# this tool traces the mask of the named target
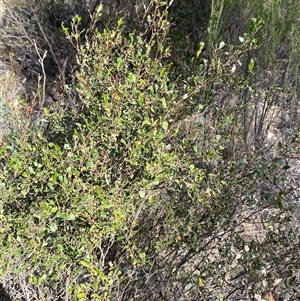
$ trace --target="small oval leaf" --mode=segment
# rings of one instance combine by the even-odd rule
[[[167,121],[163,121],[162,126],[162,127],[166,133],[167,129],[168,131],[168,122]]]
[[[58,227],[56,223],[55,222],[51,222],[49,226],[51,232],[53,232],[53,233],[57,231]]]

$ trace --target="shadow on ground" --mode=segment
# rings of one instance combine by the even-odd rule
[[[3,287],[1,283],[0,286],[0,300],[3,301],[12,301],[12,300],[9,296],[5,289]]]

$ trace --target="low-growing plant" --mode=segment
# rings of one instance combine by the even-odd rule
[[[170,7],[163,1],[152,1],[143,18],[149,23],[145,30],[128,32],[125,16],[112,26],[103,28],[98,23],[101,18],[101,5],[96,9],[89,28],[82,29],[80,16],[74,17],[70,27],[63,25],[63,30],[77,54],[76,92],[77,96],[76,106],[62,111],[43,110],[43,118],[47,124],[47,130],[28,130],[24,136],[12,135],[0,149],[1,170],[0,175],[0,237],[2,242],[0,256],[0,277],[14,300],[147,300],[251,300],[270,292],[282,295],[297,285],[297,233],[290,228],[289,195],[294,189],[285,185],[287,166],[284,161],[289,151],[284,142],[280,142],[274,152],[267,152],[265,146],[250,143],[245,128],[245,111],[255,105],[256,88],[251,82],[256,62],[247,56],[257,45],[256,35],[261,25],[258,19],[252,19],[251,31],[241,37],[240,44],[234,47],[223,42],[212,44],[212,57],[208,60],[200,57],[205,44],[200,44],[191,65],[190,73],[179,74],[177,66],[172,66],[172,48],[177,46],[167,39],[170,26],[168,12]],[[249,92],[248,103],[241,96]],[[300,297],[295,290],[293,298]]]

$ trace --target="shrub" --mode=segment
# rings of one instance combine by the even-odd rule
[[[0,172],[1,230],[0,277],[14,299],[63,300],[237,300],[258,298],[268,293],[282,295],[297,285],[297,269],[299,265],[297,254],[298,234],[290,227],[289,194],[295,191],[287,185],[285,159],[289,151],[283,140],[269,151],[263,141],[249,143],[249,131],[257,138],[257,128],[245,112],[256,106],[256,87],[251,84],[255,61],[243,57],[257,47],[256,35],[262,23],[252,18],[251,31],[243,36],[239,45],[235,47],[221,42],[213,50],[211,60],[201,59],[202,44],[193,58],[190,71],[180,74],[172,65],[171,48],[177,46],[167,40],[170,26],[166,4],[160,1],[152,1],[144,19],[148,24],[145,31],[127,32],[126,18],[118,20],[114,26],[98,29],[97,24],[101,17],[101,6],[95,11],[90,27],[82,31],[79,16],[74,17],[70,27],[63,26],[63,30],[77,53],[78,70],[76,75],[78,100],[77,106],[63,111],[50,111],[45,108],[43,117],[48,125],[46,133],[40,130],[28,131],[22,138],[12,135],[0,149],[2,168]],[[247,103],[240,96],[248,93]],[[296,289],[291,298],[300,297]]]

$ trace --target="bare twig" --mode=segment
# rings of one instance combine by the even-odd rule
[[[39,58],[39,62],[41,66],[43,75],[42,91],[42,95],[40,95],[39,100],[39,111],[38,113],[39,115],[44,104],[46,96],[46,78],[47,78],[44,66],[44,60],[47,54],[47,50],[42,57],[40,54],[37,47],[36,41],[34,39],[34,46],[37,54]],[[40,75],[39,77],[39,82],[40,80]]]
[[[67,272],[67,277],[65,283],[65,294],[64,301],[68,301],[69,299],[69,291],[68,289],[70,285],[70,272],[71,272],[69,268]]]
[[[43,37],[49,48],[49,50],[55,63],[57,66],[60,74],[62,75],[63,73],[62,67],[61,67],[59,62],[56,57],[55,52],[54,54],[53,48],[46,34],[45,33],[43,28],[36,14],[35,9],[34,12],[34,17],[36,22]]]

